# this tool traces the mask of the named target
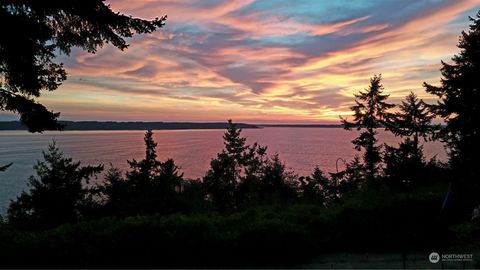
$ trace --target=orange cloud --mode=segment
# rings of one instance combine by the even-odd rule
[[[270,122],[338,122],[338,116],[350,114],[349,107],[353,101],[352,94],[364,88],[373,74],[383,73],[385,89],[396,103],[412,89],[431,102],[433,98],[425,94],[421,85],[423,81],[435,82],[439,77],[440,59],[447,60],[455,53],[459,33],[469,24],[464,13],[480,8],[478,0],[444,1],[428,7],[417,1],[406,1],[392,13],[387,4],[374,2],[378,7],[363,8],[350,5],[344,9],[326,10],[323,16],[309,15],[309,9],[295,9],[297,2],[286,1],[283,9],[279,2],[274,10],[266,1],[242,0],[236,1],[198,1],[190,0],[160,1],[148,0],[140,1],[110,0],[113,9],[149,19],[168,13],[167,27],[149,36],[139,36],[130,40],[131,47],[123,52],[107,46],[94,55],[75,50],[70,58],[62,57],[70,77],[58,91],[45,95],[41,100],[68,119],[139,120],[182,120],[215,121],[233,118],[239,121]],[[316,6],[311,9],[319,8],[319,14],[324,5]]]

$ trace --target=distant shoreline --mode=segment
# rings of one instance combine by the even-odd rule
[[[64,130],[68,131],[97,130],[149,130],[147,129],[156,130],[179,130],[202,129],[224,129],[228,126],[226,122],[145,122],[141,122],[99,121],[58,121],[65,126]],[[303,128],[339,128],[344,127],[340,124],[334,125],[336,124],[259,124],[237,123],[237,127],[244,129],[255,129],[267,127],[280,127]],[[0,131],[5,130],[5,131],[12,130],[27,130],[27,128],[18,121],[0,121]]]
[[[343,125],[341,124],[260,124],[257,126],[262,127],[283,127],[302,128],[343,128]]]
[[[226,122],[197,123],[193,122],[125,122],[107,121],[103,122],[99,121],[58,121],[65,126],[64,130],[69,131],[96,130],[149,130],[147,129],[156,130],[176,130],[199,129],[224,129],[228,126]],[[0,130],[27,130],[27,128],[18,121],[0,121]],[[260,126],[242,123],[238,123],[237,126],[243,129],[249,129],[260,128]]]

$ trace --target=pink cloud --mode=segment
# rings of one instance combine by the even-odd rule
[[[474,0],[449,1],[424,11],[419,10],[402,21],[383,21],[370,14],[361,13],[324,23],[305,20],[283,14],[266,16],[264,10],[248,10],[254,0],[205,2],[192,0],[160,1],[141,1],[110,0],[113,10],[151,19],[168,13],[167,26],[152,35],[138,36],[130,40],[131,47],[123,53],[108,45],[94,55],[74,51],[70,57],[65,59],[70,78],[60,90],[44,98],[53,110],[62,110],[64,117],[93,118],[100,113],[105,117],[122,115],[140,120],[142,116],[147,120],[223,120],[230,117],[247,120],[266,121],[337,121],[338,115],[350,113],[348,108],[353,101],[352,93],[364,88],[373,74],[382,72],[387,90],[396,102],[411,90],[422,93],[421,82],[434,80],[438,73],[440,59],[446,60],[456,52],[455,44],[461,29],[444,27],[465,12],[480,5]]]

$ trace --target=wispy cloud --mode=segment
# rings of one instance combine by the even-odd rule
[[[339,115],[350,114],[348,108],[352,102],[352,93],[365,88],[372,74],[383,73],[385,89],[397,102],[412,89],[428,100],[432,98],[423,93],[422,81],[436,82],[439,78],[440,59],[447,60],[457,51],[456,45],[460,31],[468,26],[468,15],[474,15],[480,6],[477,0],[373,1],[326,1],[234,0],[230,1],[202,0],[145,0],[141,1],[111,0],[110,4],[114,10],[146,18],[152,18],[168,14],[167,26],[151,35],[137,36],[130,40],[131,47],[123,52],[107,46],[94,55],[75,50],[70,57],[58,56],[66,65],[70,78],[59,90],[42,97],[42,101],[68,119],[161,120],[222,120],[233,118],[240,121],[263,122],[324,122],[337,121]]]

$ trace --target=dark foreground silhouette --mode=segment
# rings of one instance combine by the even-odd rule
[[[2,267],[42,267],[97,268],[105,267],[138,268],[161,267],[293,267],[307,264],[319,255],[344,252],[364,253],[387,252],[407,255],[415,252],[437,250],[478,250],[470,241],[471,237],[479,237],[480,227],[466,215],[460,214],[462,197],[453,194],[446,207],[442,207],[451,178],[451,169],[434,161],[426,163],[412,155],[414,169],[422,173],[422,178],[397,181],[397,174],[387,173],[390,166],[410,166],[412,162],[388,164],[371,180],[362,168],[353,168],[351,163],[345,172],[327,176],[317,167],[309,177],[300,177],[286,170],[277,155],[267,156],[265,147],[246,144],[240,130],[231,121],[224,136],[225,148],[211,163],[211,168],[201,180],[184,180],[173,160],[158,161],[151,130],[145,134],[145,159],[129,161],[131,168],[125,175],[116,168],[108,168],[103,185],[89,186],[84,182],[102,170],[103,166],[84,166],[65,157],[53,142],[35,167],[38,175],[30,178],[30,191],[22,193],[10,206],[6,222],[0,230],[0,261]]]

